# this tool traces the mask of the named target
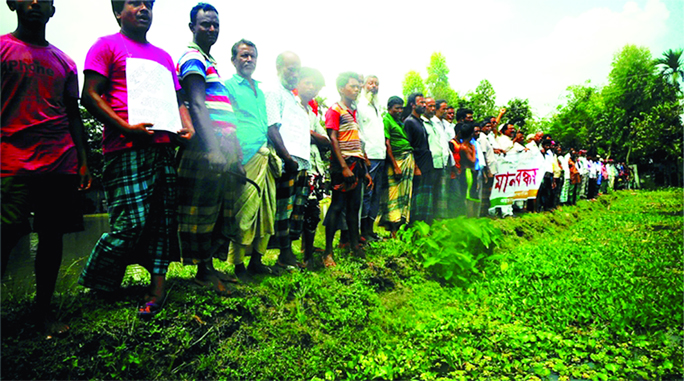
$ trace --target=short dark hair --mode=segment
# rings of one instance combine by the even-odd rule
[[[252,42],[243,38],[234,44],[231,49],[231,61],[232,61],[237,57],[238,51],[239,46],[243,44],[248,46],[254,48],[255,52],[255,55],[258,56],[258,53],[256,45]]]
[[[454,109],[454,106],[448,105],[447,107],[447,111],[449,109]]]
[[[439,109],[443,103],[446,104],[447,102],[447,101],[443,99],[439,99],[437,100],[436,101],[436,108]],[[447,106],[448,108],[448,105]]]
[[[351,72],[344,72],[340,74],[337,78],[336,83],[337,89],[341,88],[346,86],[351,78],[352,78],[356,79],[359,83],[363,83],[363,79],[361,75],[357,73],[353,72],[349,71]]]
[[[122,13],[125,4],[125,0],[111,0],[111,4],[113,13],[116,17],[117,13]],[[155,1],[156,0],[148,0],[152,5],[153,6]],[[120,24],[119,20],[117,18],[117,22]]]
[[[488,116],[483,119],[489,123],[492,121],[490,120],[497,118],[493,116]]]
[[[473,114],[473,111],[469,109],[465,108],[459,108],[456,112],[456,119],[459,120],[465,119],[468,114]]]
[[[206,3],[200,2],[190,10],[190,20],[192,24],[195,24],[197,17],[198,12],[201,10],[206,12],[211,11],[215,12],[218,16],[218,12],[217,10],[213,5]]]
[[[424,97],[423,93],[418,92],[414,92],[409,95],[406,102],[406,106],[404,108],[402,115],[402,119],[404,119],[408,117],[413,111],[413,107],[416,103],[416,98],[419,97]]]
[[[312,77],[316,86],[323,87],[325,86],[325,81],[323,76],[319,70],[312,68],[306,67],[302,67],[300,70],[300,79],[311,77]]]
[[[393,96],[388,99],[388,100],[387,108],[389,109],[398,104],[403,106],[404,102],[405,101],[401,98],[397,96]]]
[[[474,132],[475,124],[471,122],[466,122],[460,125],[460,136],[462,140],[465,137],[472,137],[472,136]]]

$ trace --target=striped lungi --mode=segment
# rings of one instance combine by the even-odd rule
[[[381,218],[379,224],[391,230],[395,230],[399,225],[410,222],[410,216],[415,163],[412,152],[409,151],[394,157],[401,170],[401,178],[397,180],[394,170],[393,165],[387,165],[387,180],[382,190],[380,204]]]

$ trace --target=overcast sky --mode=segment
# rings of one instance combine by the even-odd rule
[[[230,60],[230,46],[242,37],[251,40],[258,46],[259,59],[255,78],[267,83],[275,81],[275,57],[282,51],[291,50],[299,54],[303,65],[318,68],[325,75],[327,86],[320,94],[333,101],[339,99],[334,84],[336,76],[343,71],[356,71],[365,75],[376,74],[380,79],[380,95],[384,100],[393,95],[401,95],[401,84],[406,71],[417,69],[424,77],[431,53],[438,51],[444,54],[451,72],[449,76],[452,87],[462,95],[475,88],[482,79],[489,79],[496,92],[498,106],[514,97],[528,98],[537,118],[547,116],[565,99],[565,88],[590,80],[593,85],[605,85],[613,57],[625,44],[633,44],[648,47],[656,58],[666,50],[684,48],[684,0],[483,0],[409,1],[348,0],[343,2],[314,0],[298,1],[253,0],[249,2],[214,1],[221,20],[221,36],[210,52],[219,62],[218,70],[226,80],[235,72]],[[118,28],[108,0],[55,0],[56,13],[48,25],[48,40],[71,56],[81,70],[88,49],[99,36],[116,33]],[[147,39],[165,50],[176,60],[193,37],[187,27],[190,9],[196,4],[196,0],[157,0],[154,9],[154,20]],[[16,29],[16,15],[0,3],[0,33],[5,34]]]

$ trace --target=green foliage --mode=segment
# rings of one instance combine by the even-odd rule
[[[482,120],[484,117],[498,114],[496,106],[496,94],[494,88],[488,80],[483,79],[473,92],[469,92],[466,96],[468,105],[473,111],[473,116],[475,120]]]
[[[404,80],[402,84],[402,92],[405,100],[410,94],[416,92],[422,93],[427,96],[425,93],[425,86],[421,77],[419,73],[415,71],[410,71],[406,73]]]
[[[468,219],[464,217],[452,219],[437,221],[431,226],[421,221],[415,222],[412,227],[407,229],[403,228],[399,233],[399,238],[409,246],[408,250],[419,259],[424,267],[431,270],[438,278],[454,284],[464,284],[470,281],[472,277],[480,272],[484,261],[494,259],[493,252],[500,234],[489,219]]]
[[[521,127],[525,127],[528,121],[533,121],[533,115],[529,105],[529,99],[512,98],[505,107],[507,111],[506,112],[505,117],[509,122]]]
[[[673,86],[677,89],[679,89],[680,84],[684,78],[684,64],[682,61],[682,56],[684,52],[684,49],[672,50],[674,49],[670,49],[663,53],[663,57],[655,60],[655,64],[659,66],[664,77],[668,79]]]
[[[364,262],[337,254],[338,267],[314,272],[292,272],[276,278],[261,278],[253,285],[238,285],[234,296],[226,299],[191,283],[196,269],[173,262],[169,270],[169,296],[163,311],[151,321],[140,321],[135,314],[137,301],[144,292],[147,275],[140,267],[129,267],[124,286],[117,294],[105,296],[79,288],[55,298],[59,316],[72,326],[68,337],[45,340],[29,322],[32,313],[27,298],[2,301],[2,379],[240,379],[382,380],[573,379],[682,379],[684,375],[684,320],[681,297],[684,290],[684,228],[682,188],[652,192],[620,192],[551,212],[500,220],[447,220],[428,226],[419,224],[402,232],[404,239],[371,244]],[[460,288],[435,279],[437,263],[427,268],[420,247],[434,257],[440,249],[460,244],[497,246],[493,256],[485,252]],[[216,267],[225,271],[232,267],[215,260]],[[267,260],[273,261],[278,252],[268,251]]]
[[[87,147],[88,153],[87,158],[90,172],[93,178],[94,185],[97,186],[101,184],[104,161],[102,142],[104,128],[103,124],[96,120],[83,106],[79,106],[80,114],[84,126],[85,134],[87,141]]]

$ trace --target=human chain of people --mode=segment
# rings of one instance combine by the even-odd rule
[[[78,282],[81,286],[106,292],[118,292],[128,265],[138,263],[151,273],[150,286],[138,313],[142,317],[154,316],[164,307],[167,268],[173,260],[198,267],[194,282],[227,297],[231,294],[230,283],[249,283],[256,277],[290,271],[334,267],[344,251],[364,259],[367,243],[383,239],[374,232],[376,224],[385,228],[393,239],[402,224],[458,217],[514,217],[514,210],[545,211],[582,198],[593,199],[613,188],[616,181],[629,182],[634,169],[590,154],[578,147],[562,147],[543,131],[524,137],[515,125],[504,121],[506,110],[474,122],[472,111],[422,93],[390,97],[386,105],[379,102],[380,76],[343,72],[335,80],[340,99],[325,110],[315,100],[325,83],[320,70],[303,66],[296,52],[284,52],[277,56],[275,68],[280,80],[265,91],[254,77],[259,56],[256,44],[243,38],[232,45],[231,58],[236,74],[222,78],[210,51],[220,35],[219,10],[204,2],[190,10],[189,27],[193,40],[178,60],[146,40],[152,24],[154,1],[110,1],[120,32],[99,38],[90,49],[83,66],[84,82],[79,98],[77,64],[46,39],[46,25],[54,13],[53,1],[6,1],[18,19],[17,30],[2,37],[2,273],[6,270],[10,250],[32,229],[39,237],[36,265],[36,309],[50,335],[66,332],[69,326],[56,320],[49,306],[62,260],[62,235],[82,229],[83,215],[76,209],[78,192],[91,186],[86,139],[78,102],[104,125],[103,143],[104,161],[103,182],[111,231],[102,235],[92,251]],[[321,221],[321,201],[329,195],[330,201],[324,220],[325,248],[314,247],[315,234]],[[216,270],[214,258],[229,258],[235,266],[235,277]],[[261,260],[269,248],[280,250],[275,266],[267,265]],[[301,239],[302,259],[293,252],[292,242]],[[152,77],[141,68],[148,64],[161,71]],[[156,120],[164,120],[164,128],[155,128]],[[332,243],[340,230],[339,247]],[[149,88],[169,89],[162,94]]]

